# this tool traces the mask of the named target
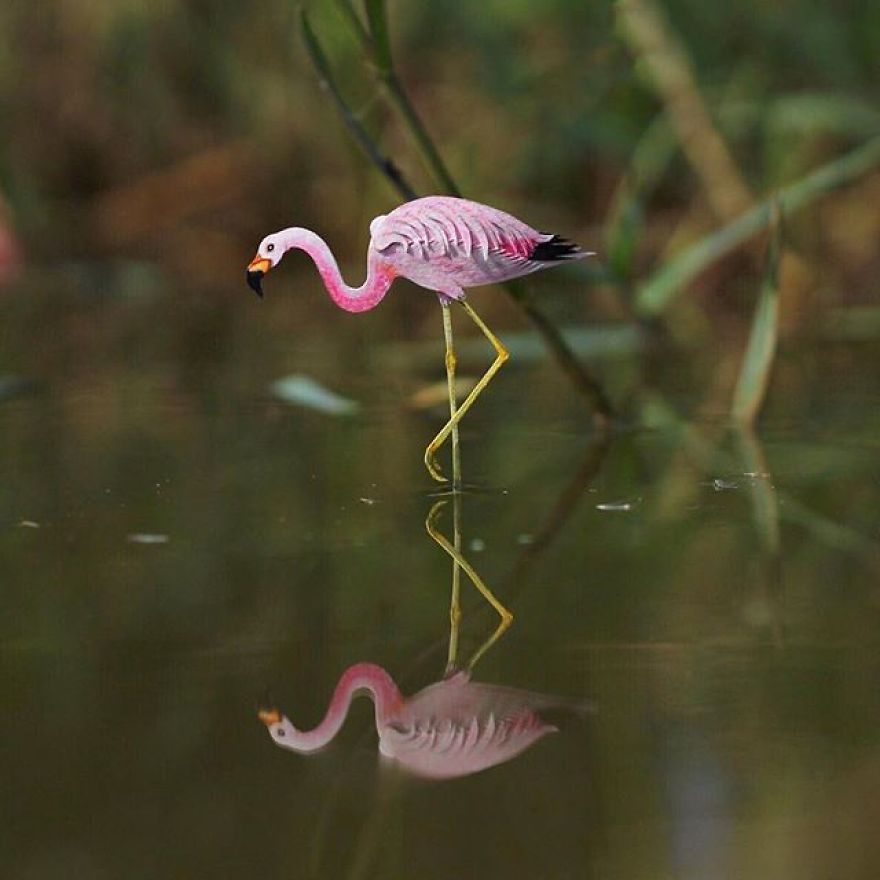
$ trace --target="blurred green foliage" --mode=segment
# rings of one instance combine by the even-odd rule
[[[859,2],[671,0],[660,7],[752,206],[734,219],[718,217],[645,57],[621,33],[620,5],[601,0],[389,2],[391,56],[406,91],[462,190],[597,249],[602,268],[534,279],[542,301],[630,419],[602,445],[503,297],[485,296],[514,355],[462,433],[467,479],[495,489],[465,497],[463,546],[482,577],[517,614],[515,626],[478,669],[487,680],[595,698],[598,716],[501,771],[445,788],[404,789],[388,809],[375,773],[375,741],[355,746],[371,720],[356,709],[341,749],[307,762],[273,751],[250,712],[266,683],[304,726],[318,718],[341,669],[357,659],[384,662],[410,692],[441,673],[448,613],[449,562],[423,532],[429,502],[420,453],[440,416],[403,403],[443,374],[439,318],[424,296],[393,296],[371,316],[348,320],[323,298],[311,267],[294,262],[260,305],[243,289],[243,267],[263,233],[294,222],[319,229],[351,275],[361,272],[368,220],[398,199],[351,141],[301,45],[298,5],[288,0],[43,0],[0,3],[0,190],[29,262],[0,300],[0,448],[3,578],[0,620],[3,864],[9,877],[326,876],[359,876],[709,876],[683,864],[680,830],[722,826],[714,873],[788,878],[877,877],[878,696],[877,399],[879,172],[880,4]],[[340,0],[306,5],[337,80],[359,121],[423,192],[433,186],[405,123],[386,101]],[[764,270],[762,231],[777,190],[789,208],[778,277],[766,275],[781,332],[822,331],[781,349],[758,435],[729,427],[730,400]],[[273,381],[301,373],[361,404],[358,414],[340,420],[272,398]],[[463,652],[479,644],[495,620],[465,588]],[[777,323],[758,312],[756,355],[765,371]],[[463,376],[485,369],[485,346],[459,345]],[[636,312],[665,322],[666,335],[640,333]],[[688,815],[686,793],[713,791],[716,799]],[[133,544],[137,533],[167,534],[166,544]],[[640,308],[639,298],[661,289],[658,308]],[[750,410],[767,375],[750,381]]]
[[[488,490],[464,496],[463,547],[482,578],[517,613],[514,627],[477,668],[481,679],[595,700],[600,711],[512,764],[454,785],[402,787],[393,797],[397,813],[386,817],[369,707],[357,704],[335,748],[307,759],[274,749],[253,713],[265,687],[304,728],[320,718],[341,669],[365,658],[385,664],[409,693],[437,678],[444,666],[449,603],[450,563],[424,532],[429,487],[420,456],[435,415],[401,405],[430,369],[416,357],[389,362],[380,327],[337,320],[330,302],[310,333],[284,300],[201,300],[180,287],[170,297],[102,303],[50,286],[2,301],[6,360],[43,385],[0,406],[0,553],[1,775],[4,780],[2,858],[9,878],[202,876],[347,877],[374,819],[382,829],[365,877],[465,877],[476,863],[487,877],[654,876],[660,863],[671,878],[686,877],[669,826],[689,819],[670,791],[723,782],[710,815],[730,832],[710,852],[719,864],[748,865],[745,875],[820,880],[842,864],[854,878],[876,874],[878,678],[877,400],[876,344],[807,349],[784,358],[770,396],[761,448],[725,428],[726,405],[706,409],[696,423],[681,419],[714,372],[717,351],[594,354],[617,396],[641,383],[642,427],[614,435],[598,468],[581,465],[592,453],[582,408],[538,358],[514,357],[463,433],[466,474]],[[277,401],[270,384],[287,371],[303,370],[363,403],[358,416],[341,418]],[[470,586],[463,584],[463,656],[484,640],[496,621]],[[472,373],[486,361],[482,348],[462,351],[461,369]],[[130,534],[167,534],[165,545],[132,544]],[[631,508],[603,511],[597,505],[623,501]],[[308,287],[306,268],[292,289]]]
[[[239,264],[242,244],[292,220],[321,228],[342,250],[361,252],[365,221],[397,200],[353,148],[314,76],[298,33],[296,3],[279,0],[242,4],[172,0],[155,4],[47,1],[36,6],[15,0],[0,12],[0,101],[7,110],[0,146],[0,182],[33,260],[58,260],[74,254],[146,254],[172,263],[184,261],[185,244],[205,231],[199,250],[225,272],[202,269],[203,281],[214,281]],[[665,113],[642,59],[620,37],[616,5],[603,0],[462,3],[440,0],[430,3],[389,3],[391,44],[401,79],[458,183],[470,196],[504,206],[537,224],[562,229],[592,244],[608,237],[607,216],[619,224],[608,259],[621,289],[662,264],[666,253],[708,231],[702,188],[680,153],[652,134]],[[743,0],[718,8],[690,0],[673,0],[664,6],[670,26],[689,56],[700,92],[749,189],[767,195],[879,132],[876,91],[880,70],[880,13],[876,4],[851,2],[831,5],[799,0],[769,4]],[[365,62],[346,8],[367,20],[363,6],[343,0],[323,0],[307,7],[348,99],[373,135],[423,192],[432,188],[402,123],[379,99],[379,79]],[[793,247],[808,255],[823,253],[823,283],[837,283],[859,298],[862,247],[840,244],[821,208],[792,226]],[[149,200],[156,177],[230,147],[238,150],[228,164],[200,186],[182,188],[176,209]],[[873,203],[843,193],[839,212],[856,215],[848,230],[866,239],[879,232],[868,218]],[[123,214],[146,217],[124,236],[102,214],[108,194],[123,198]],[[640,181],[629,193],[624,215],[610,210],[622,181]],[[735,259],[722,267],[723,276],[742,279]],[[641,170],[648,162],[656,170],[647,178]]]

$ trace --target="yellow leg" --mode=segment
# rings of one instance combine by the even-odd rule
[[[495,631],[470,659],[466,668],[471,669],[513,623],[513,615],[494,595],[462,554],[459,547],[454,546],[437,530],[436,523],[440,511],[446,502],[440,499],[431,509],[426,520],[426,529],[431,538],[451,557],[454,563],[453,578],[453,593],[450,611],[450,645],[448,657],[447,670],[454,669],[457,655],[459,628],[461,613],[459,595],[458,568],[463,569],[473,584],[499,615],[501,619]],[[456,537],[461,533],[457,530]]]
[[[457,409],[457,401],[455,377],[457,361],[455,353],[451,316],[449,302],[441,302],[446,349],[445,360],[447,378],[450,418],[454,419]],[[461,463],[458,426],[454,425],[451,433],[453,484],[453,491],[458,492],[461,488]],[[460,538],[457,532],[455,537]],[[456,547],[460,546],[457,541]]]
[[[466,669],[470,672],[474,668],[477,663],[501,637],[510,625],[510,621],[506,623],[502,621],[491,635],[471,657],[466,665]]]
[[[431,476],[439,482],[446,482],[436,463],[436,452],[458,425],[460,421],[500,368],[509,359],[509,353],[497,337],[493,334],[467,301],[461,300],[462,305],[467,313],[488,339],[496,351],[496,357],[492,364],[474,388],[427,447],[425,453],[425,464]],[[449,350],[447,347],[447,364]],[[452,355],[454,366],[454,349]]]
[[[450,635],[446,669],[447,675],[457,668],[457,659],[460,624],[462,614],[460,604],[460,575],[461,567],[457,561],[453,560],[453,566],[450,611]],[[446,501],[440,500],[433,505],[426,519],[425,527],[430,537],[439,543],[436,523],[441,509]],[[454,544],[456,551],[460,553],[460,522],[458,500],[460,496],[454,495],[455,507],[454,527],[455,531]]]

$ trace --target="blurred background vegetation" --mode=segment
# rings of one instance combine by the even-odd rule
[[[389,27],[398,74],[464,194],[508,209],[538,226],[561,230],[598,251],[608,271],[597,294],[555,307],[570,316],[619,317],[631,311],[637,288],[669,259],[761,200],[879,135],[877,83],[880,78],[880,11],[874,3],[739,0],[720,9],[692,0],[623,0],[550,0],[540,3],[497,0],[473,4],[436,0],[430,3],[390,2]],[[12,0],[0,13],[0,98],[5,108],[0,153],[0,186],[7,220],[28,263],[46,266],[86,258],[144,261],[186,276],[194,287],[231,283],[262,234],[290,223],[315,227],[331,241],[345,267],[361,264],[368,220],[399,200],[350,140],[327,94],[319,88],[299,31],[298,5],[288,0],[266,0],[253,4],[166,0],[160,3],[52,0],[36,5]],[[787,240],[797,257],[783,274],[784,327],[823,317],[828,308],[870,302],[878,271],[880,173],[867,168],[854,185],[815,202],[789,220]],[[437,191],[399,114],[389,104],[340,0],[306,4],[340,87],[359,119],[421,192]],[[692,286],[702,311],[675,316],[683,333],[696,340],[710,333],[700,318],[750,317],[754,301],[756,247],[717,258]]]
[[[291,224],[313,227],[330,242],[350,282],[363,277],[368,221],[400,200],[352,139],[304,48],[299,7],[289,0],[8,0],[0,5],[0,476],[0,576],[0,764],[6,787],[0,872],[9,877],[304,876],[506,876],[875,878],[878,874],[878,589],[880,174],[880,4],[867,2],[648,0],[390,1],[387,15],[395,70],[462,193],[574,238],[600,254],[591,265],[535,276],[528,290],[602,382],[622,419],[619,432],[599,438],[517,308],[494,290],[474,295],[514,355],[462,431],[466,479],[505,490],[465,496],[464,550],[518,620],[478,670],[487,680],[597,699],[597,717],[505,768],[450,788],[409,788],[383,817],[368,710],[356,710],[342,749],[306,762],[272,750],[251,712],[266,683],[304,725],[319,718],[341,669],[358,659],[384,662],[410,692],[441,674],[448,609],[448,562],[424,534],[427,482],[420,454],[443,414],[411,397],[443,376],[441,324],[434,304],[401,283],[375,313],[347,319],[326,298],[307,260],[288,261],[259,304],[244,285],[244,268],[263,234]],[[316,0],[305,7],[341,94],[372,139],[423,194],[440,186],[373,65],[344,0]],[[289,373],[307,374],[360,405],[336,416],[277,398],[275,381]],[[465,652],[495,623],[465,587]],[[782,340],[758,434],[730,429],[730,407],[749,422],[766,386],[779,330]],[[486,368],[485,343],[461,339],[463,373]]]

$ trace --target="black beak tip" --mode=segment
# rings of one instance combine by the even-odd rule
[[[246,278],[248,286],[260,297],[263,298],[263,293],[261,284],[264,272],[258,270],[256,271],[248,270],[246,273]]]

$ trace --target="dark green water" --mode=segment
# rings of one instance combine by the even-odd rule
[[[462,437],[466,477],[481,488],[463,497],[463,549],[517,621],[475,669],[482,680],[594,701],[596,714],[572,721],[513,761],[469,778],[434,784],[407,779],[378,763],[370,704],[359,701],[333,747],[305,758],[276,749],[254,714],[267,686],[292,719],[306,728],[319,721],[340,672],[357,660],[380,662],[408,694],[441,677],[445,661],[451,564],[423,529],[433,497],[420,457],[443,413],[408,408],[410,394],[442,376],[439,317],[431,300],[405,290],[370,316],[338,314],[307,278],[299,291],[279,284],[262,306],[243,290],[122,298],[45,277],[25,278],[0,306],[5,398],[0,405],[2,588],[0,592],[0,780],[0,875],[11,878],[310,877],[711,878],[876,878],[880,872],[880,578],[880,385],[876,347],[805,342],[781,355],[765,417],[756,438],[732,432],[711,389],[720,356],[714,351],[614,353],[590,360],[628,416],[602,450],[574,394],[548,362],[518,352],[467,421]],[[305,374],[363,406],[354,417],[333,416],[273,399],[269,384],[293,372]],[[465,583],[462,655],[476,650],[496,621]],[[489,351],[461,359],[466,374],[489,362]]]

